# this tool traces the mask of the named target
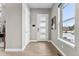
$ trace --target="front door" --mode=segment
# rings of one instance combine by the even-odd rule
[[[44,40],[48,40],[48,14],[38,14],[37,17],[37,40],[41,40],[39,41]]]

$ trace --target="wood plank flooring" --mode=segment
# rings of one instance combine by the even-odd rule
[[[0,50],[0,55],[3,56],[58,56],[58,52],[59,53],[57,49],[52,45],[52,43],[45,41],[39,41],[37,42],[30,42],[27,46],[25,50],[21,52],[6,52],[2,50]]]

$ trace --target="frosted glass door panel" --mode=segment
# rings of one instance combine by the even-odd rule
[[[40,37],[40,39],[46,39],[46,35],[41,34]]]
[[[40,17],[40,21],[46,21],[46,17]]]
[[[45,27],[46,26],[46,22],[40,22],[40,27]]]
[[[46,33],[46,29],[42,28],[38,31],[41,33]]]

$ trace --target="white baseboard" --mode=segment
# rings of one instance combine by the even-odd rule
[[[22,49],[5,49],[5,51],[12,51],[10,52],[18,51],[22,51]]]
[[[12,52],[16,51],[16,52],[20,51],[24,51],[24,50],[30,41],[26,44],[25,45],[23,48],[19,49],[13,49],[15,48],[11,49],[13,48],[9,49],[5,49],[5,51],[9,51]]]
[[[35,42],[42,41],[46,41],[50,42],[50,40],[30,40],[30,42]]]
[[[58,47],[54,42],[50,41],[57,49],[63,56],[66,56],[66,54],[58,48]]]
[[[24,50],[29,43],[31,41],[29,41],[22,47],[22,51],[24,51]]]
[[[31,40],[21,49],[5,49],[5,51],[12,51],[10,52],[19,51],[24,51],[24,50],[29,42],[33,42],[42,41],[47,41],[52,43],[58,50],[63,56],[66,56],[66,54],[61,51],[55,43],[50,40]]]
[[[24,51],[26,47],[26,44],[22,49],[22,51]]]
[[[34,42],[41,41],[47,41],[52,43],[57,49],[63,56],[66,56],[66,54],[61,51],[55,43],[50,40],[30,40],[30,42]]]

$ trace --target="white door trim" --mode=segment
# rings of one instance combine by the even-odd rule
[[[15,51],[22,51],[24,50],[17,48],[19,49],[15,48],[17,49],[11,48],[9,49],[5,49],[6,53],[8,51],[14,52]]]

